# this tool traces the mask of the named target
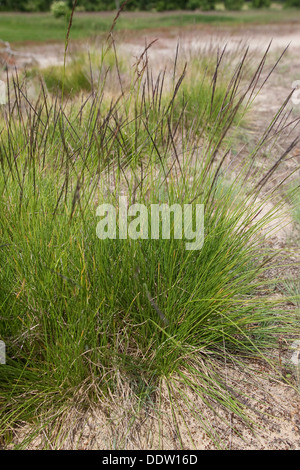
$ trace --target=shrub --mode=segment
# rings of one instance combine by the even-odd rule
[[[224,4],[226,9],[229,10],[241,10],[243,6],[244,2],[244,0],[224,0]]]
[[[83,91],[89,92],[91,89],[91,81],[87,74],[83,65],[79,61],[68,65],[64,76],[63,66],[56,66],[47,68],[42,72],[47,88],[51,92],[56,93],[64,88],[64,93],[68,96],[74,96],[78,94]]]
[[[201,8],[201,2],[202,4],[201,0],[189,0],[187,4],[187,9],[190,10],[195,10]]]
[[[202,11],[207,11],[216,9],[215,8],[215,0],[201,0],[200,3],[200,7]]]
[[[253,8],[269,8],[271,4],[271,0],[252,0],[252,4]]]
[[[55,18],[59,18],[67,16],[67,15],[69,11],[68,5],[63,1],[62,0],[60,1],[56,1],[52,3],[51,7],[51,11]]]
[[[284,5],[286,7],[295,7],[299,8],[300,6],[300,0],[287,0]]]
[[[214,10],[215,8],[215,0],[188,0],[187,4],[186,5],[186,9],[191,10],[201,9],[203,11],[207,11]]]
[[[29,1],[25,3],[23,7],[24,11],[29,12],[36,12],[41,11],[41,7],[39,3],[33,0],[29,0]]]

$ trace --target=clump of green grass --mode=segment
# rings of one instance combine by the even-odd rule
[[[47,69],[43,71],[43,77],[48,90],[53,93],[57,93],[57,92],[62,90],[62,85],[64,82],[64,91],[66,95],[71,97],[76,95],[83,91],[90,92],[92,88],[90,79],[85,70],[84,70],[79,62],[77,62],[66,68],[66,74],[64,74],[64,66],[55,66]]]
[[[27,78],[39,77],[43,80],[49,93],[56,94],[61,92],[64,87],[64,93],[66,97],[73,98],[82,93],[88,94],[98,85],[100,80],[105,80],[105,75],[109,75],[107,82],[116,82],[116,74],[123,74],[123,80],[126,71],[125,62],[119,57],[116,64],[116,55],[112,49],[97,54],[94,50],[92,53],[74,53],[71,60],[67,62],[66,66],[62,65],[51,66],[41,69],[37,69],[27,72]]]
[[[209,113],[195,121],[193,132],[187,133],[185,125],[189,111],[184,105],[178,114],[175,103],[184,82],[184,69],[174,80],[172,94],[166,93],[161,75],[153,81],[146,62],[141,74],[138,70],[132,84],[108,105],[105,99],[105,83],[101,82],[83,104],[49,97],[42,85],[38,99],[30,104],[16,77],[10,90],[10,101],[2,111],[7,131],[0,134],[0,149],[2,178],[0,184],[1,202],[0,221],[1,239],[0,336],[7,346],[7,365],[1,366],[0,389],[0,428],[2,439],[7,444],[16,428],[26,421],[34,427],[24,446],[46,425],[50,440],[56,441],[54,423],[72,406],[86,408],[93,403],[100,403],[116,392],[116,377],[122,377],[142,403],[156,396],[164,379],[170,384],[178,377],[207,403],[218,404],[248,422],[249,418],[238,393],[231,393],[219,371],[225,352],[237,364],[250,357],[266,358],[278,335],[296,332],[296,320],[263,295],[261,276],[273,254],[266,244],[263,230],[279,209],[277,205],[259,218],[263,205],[272,196],[259,194],[278,165],[253,179],[251,172],[253,159],[262,146],[272,138],[273,121],[252,153],[246,156],[237,173],[232,173],[225,137],[238,111],[254,92],[262,71],[260,65],[246,88],[241,91],[237,78],[245,60],[243,56],[227,88],[226,106],[220,106],[213,122],[228,123],[221,128],[211,124]],[[201,250],[187,251],[184,240],[176,240],[172,231],[170,239],[101,240],[96,237],[96,207],[102,203],[111,203],[118,207],[118,196],[126,194],[129,202],[140,202],[149,207],[153,203],[205,204],[205,239]],[[209,98],[210,103],[215,83],[212,77]]]

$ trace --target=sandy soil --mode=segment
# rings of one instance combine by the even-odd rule
[[[294,65],[300,69],[299,53],[300,47],[300,21],[290,24],[251,25],[224,27],[215,27],[208,25],[199,25],[191,27],[175,28],[140,31],[130,31],[117,34],[118,42],[123,44],[126,50],[138,55],[143,49],[145,42],[150,43],[155,39],[159,40],[150,49],[159,52],[158,57],[173,57],[178,40],[184,48],[191,49],[216,45],[222,47],[226,44],[227,49],[234,49],[239,45],[245,43],[252,49],[264,51],[272,40],[272,50],[283,49],[289,45],[289,51],[296,52],[298,59]],[[35,64],[42,67],[63,63],[64,44],[55,42],[47,43],[33,43],[27,42],[16,47],[17,56],[11,57],[9,66],[23,66]],[[82,40],[72,44],[75,49],[90,42]],[[3,52],[0,46],[0,57]]]

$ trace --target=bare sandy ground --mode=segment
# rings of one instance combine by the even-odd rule
[[[288,24],[253,25],[226,27],[215,27],[207,25],[200,25],[193,27],[175,28],[140,31],[134,31],[119,33],[116,36],[128,53],[139,54],[143,49],[145,44],[157,39],[157,43],[152,46],[152,50],[158,52],[160,57],[172,57],[179,41],[184,48],[191,49],[216,46],[222,47],[226,44],[227,49],[235,49],[239,45],[247,43],[250,49],[264,51],[272,41],[272,50],[282,49],[289,46],[289,50],[296,53],[300,51],[300,19],[298,23]],[[43,43],[25,43],[16,47],[18,55],[13,58],[12,63],[21,66],[35,64],[41,67],[63,63],[64,47],[63,43],[52,42],[47,44]],[[92,41],[78,41],[73,44],[74,49],[87,45]],[[298,54],[297,64],[300,74],[300,55]]]

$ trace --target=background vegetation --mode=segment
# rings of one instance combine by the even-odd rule
[[[227,10],[203,13],[198,10],[192,13],[188,11],[157,13],[146,12],[137,14],[130,12],[125,12],[118,19],[115,30],[120,31],[167,28],[172,27],[181,28],[190,26],[205,25],[224,26],[249,24],[292,23],[296,21],[295,11],[291,9],[278,10],[274,9],[250,9],[246,11],[237,11]],[[0,39],[12,43],[31,41],[39,42],[48,41],[64,41],[68,19],[68,15],[55,17],[52,12],[43,12],[20,14],[6,12],[0,15]],[[104,14],[88,12],[84,13],[75,13],[70,34],[71,39],[90,38],[105,34],[110,28],[115,12],[111,11]]]
[[[205,10],[214,10],[216,4],[216,0],[128,0],[125,10],[138,11],[153,11],[188,10],[194,10],[198,9]],[[0,11],[6,11],[41,12],[49,11],[53,0],[1,0],[0,5]],[[109,11],[118,9],[122,1],[120,0],[78,0],[78,10],[85,11]],[[271,0],[254,0],[250,1],[240,0],[225,0],[225,5],[226,9],[233,10],[241,9],[245,4],[251,7],[258,8],[270,7]],[[279,4],[286,6],[300,7],[300,0],[282,0]],[[70,9],[72,6],[72,0],[66,0],[64,1]]]

